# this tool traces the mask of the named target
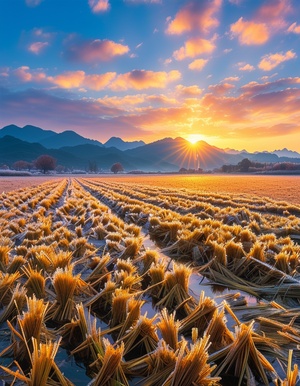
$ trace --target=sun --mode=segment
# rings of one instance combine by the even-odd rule
[[[199,141],[203,140],[203,136],[199,134],[189,134],[186,138],[186,140],[190,142],[191,144],[195,144]]]

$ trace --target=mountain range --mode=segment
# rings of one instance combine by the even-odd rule
[[[71,169],[88,169],[91,164],[104,171],[109,170],[113,163],[120,162],[126,171],[136,170],[149,171],[177,171],[181,168],[211,170],[220,167],[225,164],[236,164],[245,158],[257,162],[295,162],[300,163],[300,154],[287,149],[277,150],[270,152],[260,152],[250,153],[244,150],[240,151],[232,149],[221,149],[210,145],[204,141],[200,141],[193,145],[183,138],[166,138],[147,144],[142,141],[127,142],[118,137],[113,137],[103,144],[96,140],[86,138],[72,131],[66,131],[59,133],[29,125],[22,128],[15,125],[9,125],[0,129],[0,164],[11,166],[15,162],[21,160],[31,162],[43,154],[48,154],[57,159],[57,163]]]

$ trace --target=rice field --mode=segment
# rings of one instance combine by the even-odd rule
[[[263,180],[240,176],[239,183],[232,177],[203,176],[199,177],[164,176],[91,178],[86,176],[78,178],[19,179],[19,187],[10,185],[14,181],[9,179],[6,187],[0,182],[0,284],[0,379],[7,385],[129,385],[158,386],[262,385],[293,386],[299,381],[300,307],[300,224],[299,177],[267,177]]]

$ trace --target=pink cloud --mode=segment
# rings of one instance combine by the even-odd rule
[[[174,19],[169,22],[166,32],[169,34],[179,35],[183,33],[190,32],[199,32],[205,34],[209,33],[212,30],[219,26],[219,21],[216,16],[220,9],[222,4],[222,0],[213,0],[209,2],[205,1],[193,0],[184,6],[176,15]]]
[[[259,45],[263,44],[267,42],[269,38],[269,32],[266,24],[258,22],[250,21],[244,21],[242,16],[238,21],[230,26],[230,30],[233,36],[237,37],[241,45]]]
[[[256,68],[252,65],[248,64],[242,64],[241,66],[240,64],[239,70],[242,71],[248,71],[248,72],[256,70],[254,69]]]
[[[272,29],[278,30],[286,27],[287,23],[284,17],[292,12],[292,6],[290,0],[267,0],[261,7],[258,11],[256,17],[258,20],[262,20],[267,23],[269,28]]]
[[[33,71],[27,66],[22,66],[12,71],[13,75],[17,77],[20,81],[25,83],[30,82],[37,82],[37,83],[48,80],[47,79],[46,74],[40,70]]]
[[[232,77],[227,77],[222,80],[225,82],[230,82],[239,81],[240,79],[240,77],[236,76],[230,76]]]
[[[201,71],[205,66],[208,62],[208,60],[202,59],[197,59],[195,60],[189,64],[188,68],[192,70]]]
[[[294,59],[298,56],[294,52],[290,50],[285,53],[277,53],[273,54],[265,55],[259,63],[258,66],[261,70],[265,71],[269,71],[273,69],[282,63],[289,60]]]
[[[300,77],[289,77],[287,78],[282,78],[271,82],[259,83],[255,81],[249,82],[248,84],[244,85],[241,87],[241,91],[245,94],[250,95],[255,95],[263,93],[267,93],[274,90],[284,90],[284,89],[294,85],[300,85]]]
[[[88,63],[94,62],[111,61],[114,57],[123,55],[129,52],[129,47],[125,45],[108,40],[101,40],[97,39],[87,41],[73,42],[68,44],[66,52],[66,56],[71,60]]]
[[[30,44],[28,48],[29,51],[37,55],[41,53],[49,44],[48,42],[37,42]]]
[[[110,7],[109,0],[89,0],[89,5],[93,13],[97,13],[104,12],[108,11]]]
[[[223,95],[227,93],[230,90],[236,87],[233,85],[229,83],[220,83],[222,84],[210,85],[208,88],[213,94],[218,95]]]
[[[43,0],[25,0],[27,6],[31,7],[35,7],[39,5]]]
[[[216,47],[212,41],[206,39],[198,38],[191,38],[185,42],[185,45],[178,50],[174,51],[173,56],[175,59],[180,61],[185,59],[188,58],[193,58],[198,56],[202,54],[208,54],[212,52],[213,52]]]
[[[127,3],[140,4],[144,3],[145,4],[161,4],[162,2],[162,0],[125,0]]]
[[[180,72],[175,70],[168,72],[158,72],[142,70],[133,70],[133,71],[123,74],[118,75],[114,82],[111,84],[110,88],[115,91],[119,91],[123,90],[134,89],[139,90],[151,88],[164,88],[171,82],[178,80],[181,76]]]
[[[291,25],[290,25],[287,31],[287,32],[291,33],[300,34],[300,25],[296,25],[298,24],[295,22]]]

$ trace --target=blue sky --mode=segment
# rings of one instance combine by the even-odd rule
[[[251,150],[271,150],[286,147],[300,152],[300,51],[300,2],[296,0],[107,0],[0,0],[0,125],[15,124],[22,126],[29,124],[56,131],[73,130],[87,137],[105,141],[112,136],[119,136],[126,140],[142,139],[147,143],[167,136],[173,137],[180,136],[192,140],[203,139],[215,146]]]

